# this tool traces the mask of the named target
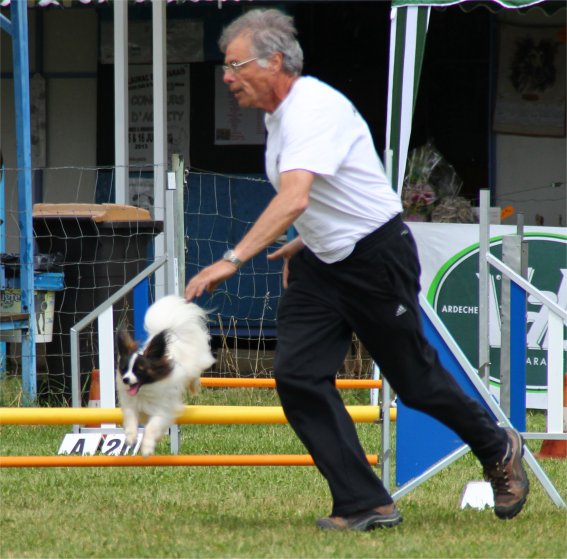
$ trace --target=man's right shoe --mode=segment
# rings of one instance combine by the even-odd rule
[[[484,475],[486,480],[490,482],[494,493],[495,513],[500,519],[511,519],[521,511],[529,493],[529,481],[522,464],[523,446],[523,440],[519,432],[513,429],[507,428],[508,444],[506,452],[503,458],[494,465],[484,465]]]
[[[391,504],[343,517],[337,516],[331,516],[322,518],[316,521],[317,527],[326,531],[367,531],[382,527],[392,527],[402,522],[402,517],[399,511],[394,504]]]

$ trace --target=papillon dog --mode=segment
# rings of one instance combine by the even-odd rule
[[[141,349],[124,329],[118,332],[118,364],[116,378],[119,399],[123,414],[123,423],[127,445],[132,446],[136,443],[139,424],[145,424],[141,445],[141,454],[146,457],[153,453],[157,443],[174,423],[177,416],[184,410],[184,400],[187,390],[195,394],[199,391],[201,374],[215,362],[211,352],[206,312],[197,305],[177,296],[171,295],[158,300],[148,308],[144,321],[144,326],[148,334],[148,339]]]

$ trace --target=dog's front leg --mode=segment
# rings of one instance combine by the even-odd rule
[[[141,452],[144,457],[153,454],[156,445],[167,431],[171,423],[163,417],[159,416],[153,416],[148,421],[144,429],[144,433],[141,446]]]
[[[126,444],[131,447],[135,445],[137,439],[139,422],[137,413],[133,410],[128,408],[123,408],[123,425],[126,437]]]

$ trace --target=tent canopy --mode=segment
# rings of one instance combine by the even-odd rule
[[[560,2],[545,0],[488,0],[480,2],[471,0],[392,0],[389,71],[388,104],[385,162],[393,188],[401,194],[405,171],[412,125],[412,120],[417,94],[424,52],[428,24],[431,7],[446,7],[458,5],[472,9],[481,6],[491,9],[516,9],[538,7],[549,13],[565,7],[565,2]]]

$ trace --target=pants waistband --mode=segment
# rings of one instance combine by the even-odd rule
[[[393,235],[401,230],[405,225],[400,214],[398,214],[371,233],[359,240],[356,244],[353,253],[359,250],[364,250],[369,246],[385,241]]]

